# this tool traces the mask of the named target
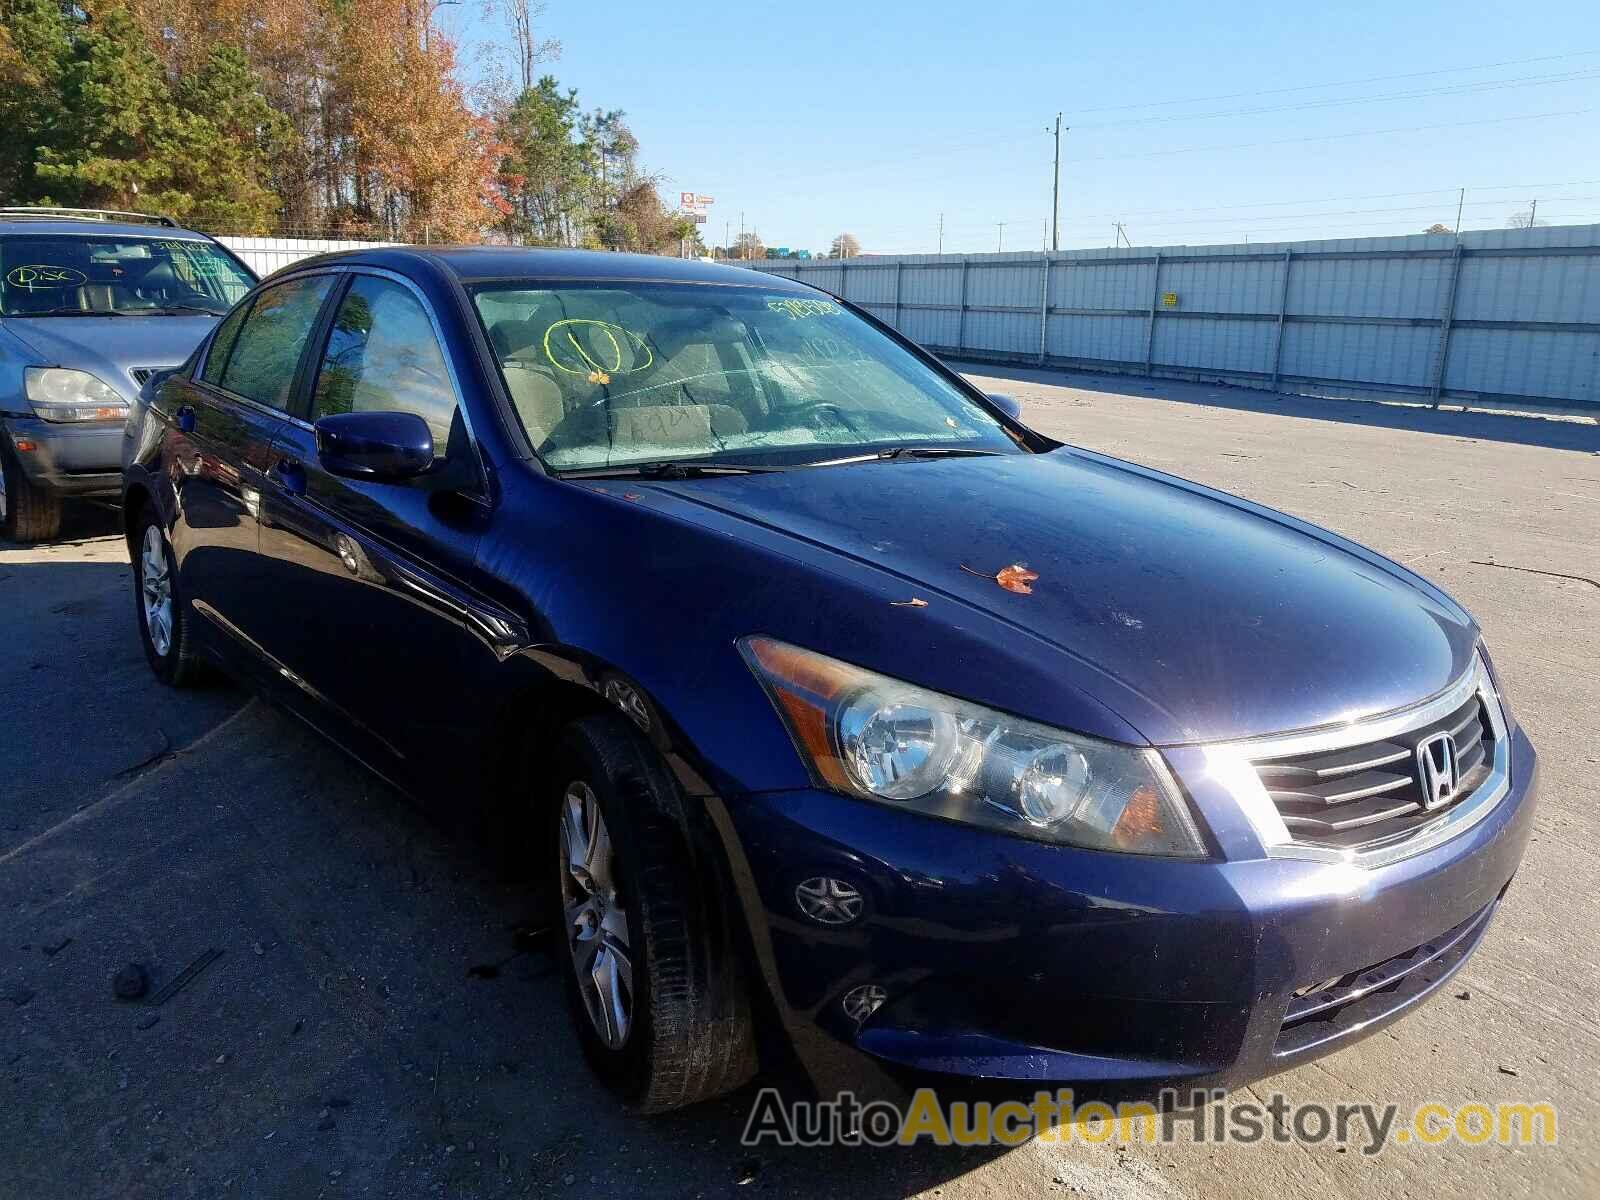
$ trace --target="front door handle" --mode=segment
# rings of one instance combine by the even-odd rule
[[[290,458],[282,458],[274,465],[270,473],[273,480],[286,492],[295,496],[303,496],[306,491],[306,475],[303,465],[297,460]]]
[[[196,426],[196,413],[192,406],[185,404],[178,407],[174,412],[175,423],[178,431],[184,434],[192,434]]]

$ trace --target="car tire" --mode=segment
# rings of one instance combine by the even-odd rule
[[[755,1075],[757,1061],[750,997],[723,906],[708,881],[715,873],[696,865],[680,818],[684,806],[675,782],[647,742],[622,718],[609,714],[581,719],[565,729],[554,800],[557,947],[576,1030],[592,1068],[630,1111],[642,1114],[669,1111],[732,1091]],[[603,839],[609,854],[581,854],[581,846],[598,847]],[[620,998],[627,1005],[621,1019],[608,1002]]]
[[[0,445],[0,535],[12,542],[23,543],[47,541],[59,536],[62,522],[62,502],[60,497],[37,486],[27,479],[9,446]]]
[[[205,663],[197,656],[191,634],[192,612],[182,601],[176,561],[171,544],[154,508],[148,506],[141,516],[132,546],[132,581],[137,623],[147,659],[157,678],[172,687],[189,687],[205,678]],[[156,569],[164,563],[164,574],[158,575]]]

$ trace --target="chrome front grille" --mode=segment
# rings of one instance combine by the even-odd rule
[[[1443,717],[1389,737],[1318,752],[1256,760],[1256,771],[1294,840],[1343,849],[1402,835],[1470,795],[1486,779],[1493,761],[1494,736],[1478,694]],[[1428,794],[1418,747],[1441,733],[1449,737],[1455,780],[1446,794]]]
[[[1500,701],[1482,655],[1475,655],[1470,670],[1441,693],[1413,707],[1309,730],[1202,747],[1205,774],[1233,796],[1269,856],[1379,867],[1422,852],[1466,831],[1489,815],[1510,790],[1510,737]]]

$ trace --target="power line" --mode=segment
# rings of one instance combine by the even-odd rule
[[[1369,194],[1351,194],[1290,200],[1258,201],[1228,205],[1202,206],[1185,206],[1174,208],[1142,210],[1128,210],[1124,208],[1079,215],[1092,216],[1161,215],[1172,213],[1186,213],[1220,211],[1233,211],[1246,208],[1275,207],[1302,204],[1317,204],[1344,201],[1369,200],[1452,194],[1458,192],[1458,186],[1410,191]],[[1484,184],[1469,184],[1465,186],[1468,192],[1507,191],[1521,192],[1550,188],[1584,186],[1600,184],[1600,179],[1531,182],[1492,185]],[[1473,203],[1490,203],[1490,201],[1476,201]]]
[[[1215,112],[1132,118],[1122,120],[1080,123],[1079,128],[1087,129],[1119,127],[1212,119],[1348,106],[1353,105],[1471,94],[1587,80],[1600,76],[1596,70],[1587,69],[1544,76],[1527,76],[1496,80],[1486,80],[1422,89],[1365,96],[1324,98],[1287,104],[1225,110]]]
[[[1588,108],[1461,122],[1355,131],[1345,133],[1273,140],[1249,143],[1216,144],[1122,155],[1106,155],[1083,158],[1076,162],[1094,162],[1167,157],[1185,154],[1223,150],[1264,148],[1283,145],[1315,143],[1383,135],[1470,127],[1591,114],[1596,110]]]
[[[1374,222],[1329,227],[1309,226],[1272,231],[1264,238],[1249,230],[1223,230],[1185,235],[1181,238],[1148,237],[1142,242],[1143,247],[1158,248],[1178,246],[1215,246],[1246,244],[1258,250],[1266,246],[1292,242],[1335,240],[1348,237],[1377,237],[1419,234],[1425,232],[1412,223]],[[1544,226],[1600,224],[1600,212],[1549,214],[1539,217]],[[886,255],[927,254],[926,244],[915,245],[875,244],[868,253]],[[1103,236],[1090,231],[1075,239],[1085,246],[1104,246]],[[978,246],[966,249],[950,248],[946,252],[953,254],[987,254],[995,252]],[[1139,249],[1140,245],[1131,241],[1125,244],[1127,249]],[[1479,228],[1488,229],[1501,227],[1499,222]]]
[[[1154,221],[1144,223],[1149,228],[1167,228],[1180,225],[1296,221],[1320,218],[1387,213],[1404,213],[1425,212],[1449,205],[1446,199],[1434,203],[1391,207],[1317,211],[1279,214],[1253,214],[1229,217],[1223,216],[1208,216],[1185,220]],[[1515,201],[1508,199],[1466,201],[1464,207],[1502,207]],[[1565,202],[1579,202],[1600,201],[1600,195],[1595,196],[1547,197],[1546,201]]]
[[[1460,122],[1350,131],[1344,133],[1244,143],[1210,144],[1155,151],[1089,156],[1073,159],[1063,164],[1068,167],[1084,163],[1136,160],[1177,156],[1185,154],[1240,149],[1255,149],[1285,145],[1324,142],[1394,134],[1432,131],[1557,118],[1591,114],[1595,109],[1584,108]],[[765,177],[766,184],[789,183],[869,174],[879,176],[898,168],[923,166],[936,173],[947,173],[952,169],[946,162],[930,161],[930,156],[948,156],[967,149],[995,149],[1035,140],[1038,134],[1009,140],[993,140],[976,145],[941,145],[928,147],[916,158],[897,161],[877,161],[852,167],[841,167]],[[916,177],[927,178],[926,172],[916,172]],[[901,179],[909,176],[901,171]]]
[[[1397,218],[1377,221],[1327,223],[1311,222],[1267,231],[1273,241],[1331,240],[1343,236],[1353,230],[1388,230],[1398,234],[1422,232],[1415,221]],[[1254,230],[1206,229],[1165,236],[1158,234],[1146,241],[1146,245],[1195,245],[1226,244],[1241,240]],[[1600,211],[1572,211],[1556,215],[1546,214],[1549,224],[1591,224],[1600,219]],[[1080,236],[1084,243],[1094,243],[1097,237],[1091,228]],[[1479,228],[1496,228],[1497,224]]]
[[[1485,70],[1598,55],[1600,51],[1591,49],[1561,54],[1509,60],[1464,66],[1439,68],[1423,71],[1367,77],[1361,79],[1297,85],[1288,87],[1221,94],[1206,96],[1143,102],[1079,109],[1078,113],[1091,114],[1099,112],[1126,111],[1142,108],[1172,106],[1263,96],[1394,81],[1478,70]]]

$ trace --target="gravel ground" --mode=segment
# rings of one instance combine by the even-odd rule
[[[1425,1195],[1592,1196],[1600,1192],[1600,1018],[1596,1014],[1600,929],[1587,906],[1600,880],[1600,824],[1591,794],[1600,711],[1600,428],[1587,424],[1282,397],[1221,387],[971,368],[983,386],[1022,398],[1028,420],[1047,433],[1243,494],[1363,540],[1442,583],[1480,616],[1519,715],[1545,757],[1543,797],[1528,859],[1493,928],[1451,988],[1386,1033],[1254,1088],[1300,1100],[1550,1100],[1559,1106],[1561,1145],[1547,1149],[1397,1147],[1374,1159],[1319,1146],[1026,1146],[1011,1152],[745,1151],[738,1143],[749,1094],[666,1119],[626,1120],[589,1079],[569,1030],[557,978],[525,896],[492,874],[480,849],[450,837],[300,727],[225,686],[179,696],[149,682],[135,635],[125,550],[108,513],[86,508],[56,546],[0,549],[0,693],[8,702],[0,768],[0,1197],[484,1197],[574,1194],[841,1196],[1363,1197]],[[202,967],[162,1004],[116,1002],[111,975],[127,962],[141,963],[155,991]]]

